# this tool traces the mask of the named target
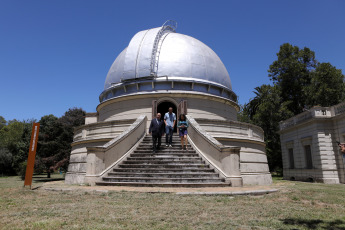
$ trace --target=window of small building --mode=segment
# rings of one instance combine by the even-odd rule
[[[313,167],[312,159],[311,146],[309,145],[305,145],[304,148],[305,152],[305,156],[306,168],[308,169],[312,169]]]
[[[289,165],[290,169],[294,169],[295,167],[294,163],[294,159],[293,148],[289,148],[288,150],[289,158]]]

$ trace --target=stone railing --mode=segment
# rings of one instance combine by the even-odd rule
[[[335,115],[339,115],[340,114],[345,113],[345,102],[339,104],[334,106],[334,111]]]
[[[196,122],[207,132],[211,135],[216,138],[229,138],[244,139],[248,139],[263,142],[264,140],[264,131],[259,127],[251,124],[234,121],[223,120],[201,119],[196,119]]]
[[[307,111],[301,113],[293,117],[286,120],[280,122],[280,130],[283,130],[298,124],[317,118],[330,118],[338,114],[339,114],[343,109],[345,113],[345,103],[342,103],[335,106],[329,107],[314,107]]]
[[[186,115],[190,125],[188,132],[189,133],[188,137],[192,145],[201,155],[204,160],[205,160],[223,176],[228,183],[235,187],[238,186],[242,186],[242,179],[240,169],[240,147],[227,147],[223,145],[205,131],[190,115]]]
[[[141,115],[130,127],[115,138],[108,142],[104,145],[100,147],[87,147],[86,172],[85,183],[93,184],[97,181],[106,173],[114,167],[123,161],[139,144],[144,137],[146,132],[146,128],[147,118],[145,115]]]
[[[74,143],[82,141],[98,139],[103,138],[113,138],[118,135],[120,134],[130,126],[134,121],[135,123],[135,119],[129,119],[125,120],[121,120],[109,121],[94,123],[89,124],[78,127],[74,129]]]

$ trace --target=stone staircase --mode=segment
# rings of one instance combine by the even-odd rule
[[[165,147],[165,135],[162,139],[162,148],[155,153],[152,152],[152,138],[148,134],[133,153],[124,161],[103,177],[101,182],[97,182],[96,185],[106,186],[151,186],[174,187],[208,187],[229,186],[229,184],[224,182],[215,171],[209,167],[188,143],[188,151],[181,149],[179,136],[175,135],[173,137],[172,147]]]

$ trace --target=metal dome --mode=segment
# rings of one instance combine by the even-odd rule
[[[126,84],[127,83],[151,81],[160,82],[167,81],[195,83],[217,87],[221,90],[221,97],[224,91],[229,91],[231,95],[224,96],[236,100],[233,92],[229,75],[223,63],[214,51],[202,42],[192,37],[174,32],[177,25],[169,21],[161,27],[151,29],[138,32],[131,40],[128,46],[118,56],[112,65],[107,76],[104,87],[104,91],[100,97],[101,101],[123,94],[123,93],[112,91],[111,95],[105,93],[112,89]],[[191,87],[192,91],[206,91],[204,90],[198,90]],[[210,87],[208,87],[208,91],[210,94]],[[123,92],[127,93],[126,88]]]

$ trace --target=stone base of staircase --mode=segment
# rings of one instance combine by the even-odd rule
[[[124,161],[103,177],[101,182],[96,182],[96,185],[105,186],[120,186],[171,187],[222,187],[230,185],[222,178],[208,165],[202,159],[190,145],[186,146],[188,150],[181,150],[180,139],[178,136],[173,136],[173,140],[172,147],[165,147],[165,138],[161,138],[163,142],[160,150],[155,153],[152,150],[152,140],[151,136],[146,136],[142,142],[132,154]]]

